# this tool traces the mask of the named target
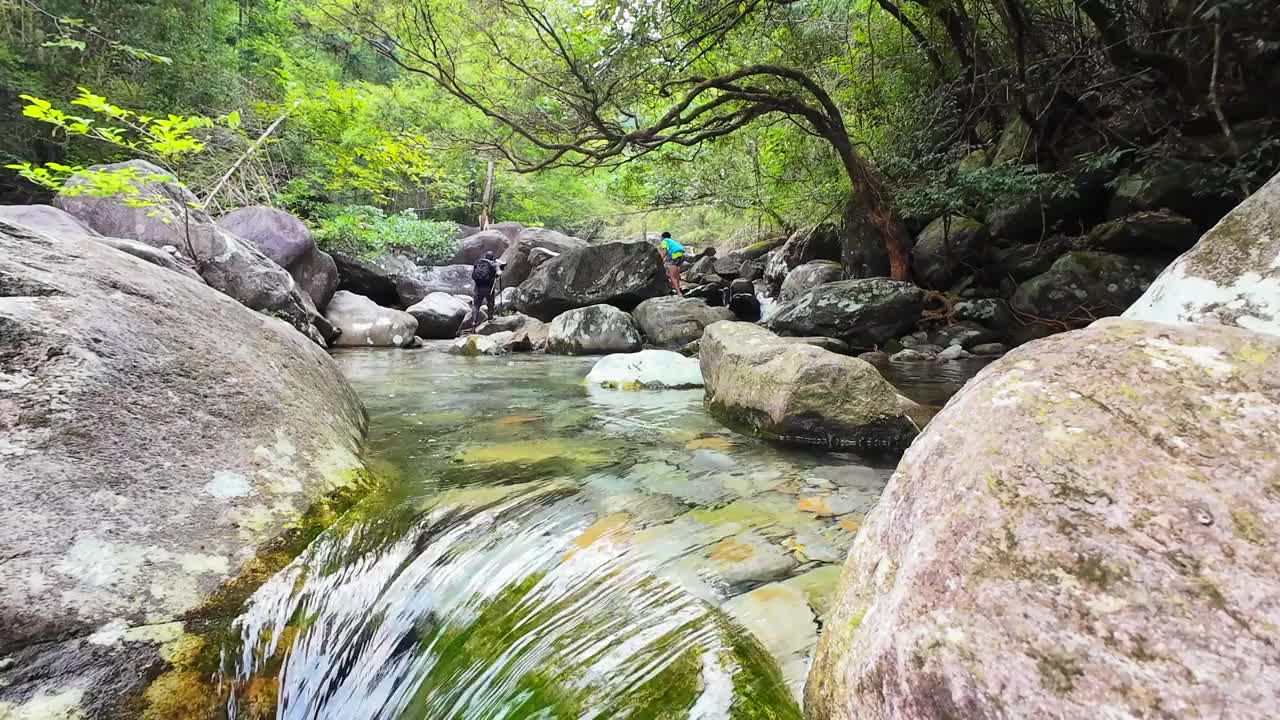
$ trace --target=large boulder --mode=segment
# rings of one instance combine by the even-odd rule
[[[407,307],[414,305],[432,293],[439,292],[470,297],[474,293],[475,284],[472,279],[473,265],[453,265],[418,268],[396,274],[391,278],[396,292],[396,301],[392,303]]]
[[[635,243],[608,243],[566,251],[535,269],[521,286],[517,306],[521,312],[545,321],[551,320],[565,311],[597,304],[609,304],[629,311],[646,299],[666,295],[670,290],[656,249],[650,245]]]
[[[923,307],[924,292],[913,284],[881,278],[855,279],[820,285],[797,298],[780,306],[766,323],[766,327],[781,335],[804,336],[820,335],[840,339],[856,348],[869,348],[905,334],[916,325]]]
[[[567,311],[556,317],[550,324],[546,347],[548,353],[564,355],[584,355],[632,352],[640,349],[643,343],[642,334],[639,327],[631,315],[610,305],[599,304]]]
[[[269,259],[252,243],[218,226],[199,206],[198,200],[190,190],[172,180],[168,173],[146,161],[134,160],[115,164],[94,166],[89,170],[110,173],[129,182],[136,192],[128,196],[101,197],[76,191],[90,182],[82,175],[75,175],[67,182],[68,188],[55,199],[57,205],[102,235],[133,240],[161,249],[170,245],[191,261],[207,284],[252,309],[281,318],[308,336],[313,336],[310,317],[292,278],[283,268]]]
[[[461,240],[455,253],[448,263],[450,265],[471,265],[484,256],[486,252],[493,252],[496,257],[502,256],[507,250],[512,241],[502,232],[490,229],[485,230]]]
[[[1171,256],[1190,249],[1200,236],[1199,230],[1191,220],[1168,211],[1161,210],[1139,212],[1100,224],[1091,230],[1084,243],[1090,248],[1110,252]]]
[[[35,233],[57,237],[86,237],[158,266],[177,273],[202,284],[204,280],[193,268],[191,264],[176,253],[176,248],[162,249],[132,240],[103,236],[70,214],[56,207],[45,205],[0,205],[0,219]]]
[[[295,216],[277,209],[263,206],[252,206],[236,210],[217,220],[218,225],[238,236],[254,243],[268,258],[288,271],[303,292],[308,295],[317,309],[323,312],[339,283],[337,266],[333,258],[316,246],[307,227]]]
[[[835,229],[824,226],[800,229],[793,233],[784,244],[766,255],[767,259],[764,270],[763,277],[773,293],[779,294],[784,280],[793,269],[817,260],[841,261],[841,239]]]
[[[335,343],[337,346],[354,347],[407,347],[413,343],[417,327],[417,321],[413,315],[402,311],[383,307],[360,295],[340,290],[333,297],[325,314],[326,319],[341,332]]]
[[[1047,272],[1058,259],[1072,249],[1072,240],[1056,234],[1038,242],[991,249],[985,269],[988,279],[997,283],[1007,278],[1015,282],[1021,282]]]
[[[915,279],[925,287],[940,289],[948,289],[964,270],[976,268],[984,257],[988,237],[986,228],[976,220],[962,216],[936,219],[927,225],[917,238],[912,255],[912,271]]]
[[[1113,254],[1079,251],[1066,254],[1053,264],[1049,271],[1019,285],[1010,303],[1015,310],[1038,319],[1074,322],[1087,322],[1095,318],[1120,314],[1146,290],[1165,265],[1162,261],[1143,258],[1134,258]]]
[[[815,260],[801,265],[795,268],[788,273],[781,285],[779,299],[784,303],[795,299],[799,296],[820,285],[842,280],[844,271],[840,262],[827,260]]]
[[[919,426],[910,418],[919,408],[898,394],[873,365],[859,359],[833,353],[808,344],[785,341],[757,325],[738,322],[720,322],[709,326],[701,341],[700,358],[708,407],[717,418],[734,429],[767,438],[836,449],[902,450],[916,434]]]
[[[526,280],[534,268],[551,258],[572,250],[580,249],[588,245],[585,241],[556,231],[543,228],[527,228],[520,231],[501,258],[505,265],[503,272],[503,281],[506,286],[513,287],[518,286]]]
[[[1169,266],[1125,313],[1126,317],[1164,322],[1198,322],[1238,326],[1280,336],[1280,174],[1224,218],[1189,251]]]
[[[8,718],[150,717],[140,687],[201,641],[195,615],[246,591],[287,559],[288,544],[273,545],[335,512],[307,512],[356,489],[365,416],[360,401],[325,352],[278,319],[253,312],[226,295],[74,233],[40,235],[0,222],[0,496],[0,542],[4,579],[0,586],[0,716]]]
[[[331,256],[335,262],[339,278],[338,289],[366,297],[383,306],[395,306],[401,303],[397,289],[397,278],[402,275],[414,273],[417,267],[412,261],[390,252],[367,258],[336,252]],[[416,300],[406,305],[413,305]]]
[[[651,344],[667,347],[683,346],[701,337],[705,327],[714,322],[733,319],[735,315],[726,307],[710,307],[703,300],[687,297],[667,296],[646,300],[635,308],[633,315]]]
[[[1230,190],[1224,188],[1221,192],[1216,192],[1191,179],[1213,175],[1216,169],[1209,164],[1183,158],[1171,157],[1159,161],[1139,164],[1134,171],[1114,180],[1112,184],[1114,190],[1109,210],[1109,217],[1116,219],[1144,211],[1169,210],[1187,217],[1205,227],[1215,222],[1230,210],[1233,204]]]
[[[783,246],[787,241],[787,237],[778,237],[760,241],[718,257],[713,265],[715,273],[726,279],[732,279],[744,275],[744,265],[752,263],[762,258],[768,253]],[[762,276],[764,271],[763,262],[746,271],[747,275],[754,275],[751,279]]]
[[[849,552],[835,606],[826,621],[806,690],[805,713],[816,720],[883,718],[1130,718],[1271,717],[1280,703],[1280,574],[1277,570],[1280,458],[1280,342],[1275,338],[1224,327],[1173,326],[1125,320],[1106,320],[1016,349],[968,382],[909,449]]]
[[[608,355],[595,363],[585,380],[590,385],[621,390],[660,389],[686,389],[703,387],[703,381],[699,361],[668,350],[649,349],[634,353],[624,353]]]
[[[439,292],[428,294],[423,300],[406,309],[407,313],[413,316],[417,322],[416,336],[426,339],[446,339],[456,337],[461,326],[471,307],[471,303],[455,295]]]

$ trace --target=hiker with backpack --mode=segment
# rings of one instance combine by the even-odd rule
[[[670,232],[663,232],[659,241],[658,246],[667,279],[672,288],[677,296],[683,297],[680,277],[681,273],[681,267],[685,259],[685,248],[673,239]]]
[[[482,305],[487,307],[489,320],[494,316],[494,301],[493,297],[494,287],[501,273],[501,263],[496,259],[494,251],[488,251],[473,265],[472,278],[475,285],[470,327],[475,328],[480,322],[480,313]]]

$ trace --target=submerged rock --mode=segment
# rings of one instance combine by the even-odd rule
[[[651,245],[639,243],[606,243],[567,251],[535,268],[525,282],[521,284],[517,305],[520,311],[544,321],[550,321],[565,311],[600,304],[607,304],[629,311],[645,300],[666,295],[671,290],[663,272],[657,251]]]
[[[550,323],[547,341],[547,351],[552,354],[571,355],[585,355],[635,351],[640,349],[643,343],[641,332],[636,322],[629,314],[609,305],[600,304],[568,311],[558,316]]]
[[[845,568],[839,601],[826,624],[806,690],[806,711],[817,720],[896,717],[930,718],[1267,717],[1279,703],[1280,579],[1275,563],[1280,498],[1273,489],[1280,472],[1280,340],[1236,329],[1108,320],[1025,346],[991,365],[962,389],[910,448],[855,541]]]
[[[341,332],[334,344],[338,346],[353,347],[407,347],[412,344],[417,328],[417,320],[409,313],[379,306],[370,299],[345,291],[339,291],[333,296],[325,315],[326,319]]]
[[[699,361],[668,350],[643,350],[636,353],[624,353],[608,355],[597,362],[586,377],[586,383],[616,389],[628,390],[635,389],[681,389],[703,387],[703,381]]]
[[[708,406],[715,415],[733,428],[764,437],[826,447],[902,450],[916,434],[917,426],[908,416],[915,404],[899,395],[874,366],[860,359],[839,355],[805,344],[787,342],[760,327],[746,323],[720,322],[709,327],[703,337],[700,356]]]
[[[20,718],[146,717],[139,690],[174,657],[199,645],[187,620],[201,608],[235,597],[232,578],[249,586],[281,561],[257,554],[290,528],[306,532],[316,527],[304,515],[317,501],[356,491],[365,415],[359,400],[326,353],[282,321],[254,312],[206,285],[186,280],[79,235],[36,235],[0,223],[0,498],[0,543],[4,576],[0,592],[0,716]]]
[[[666,296],[647,300],[639,304],[633,312],[633,316],[650,342],[656,345],[667,347],[682,346],[699,339],[707,325],[717,321],[733,319],[733,312],[723,307],[710,307],[702,300],[688,297]]]
[[[864,348],[876,346],[903,334],[916,325],[923,307],[924,293],[918,286],[885,278],[872,278],[840,281],[821,285],[793,300],[782,305],[764,325],[780,335],[803,336],[817,335],[841,339],[853,347]]]
[[[1174,261],[1125,313],[1125,317],[1171,323],[1185,322],[1230,325],[1280,336],[1280,175],[1277,175],[1202,237],[1191,250]]]

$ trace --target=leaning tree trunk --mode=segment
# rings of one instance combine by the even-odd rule
[[[833,138],[832,141],[840,155],[851,184],[852,202],[865,214],[868,221],[877,231],[883,243],[888,261],[890,278],[911,283],[910,252],[910,240],[906,227],[893,211],[885,195],[883,183],[877,174],[853,148],[846,138]]]

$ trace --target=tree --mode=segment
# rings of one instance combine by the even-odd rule
[[[786,28],[770,19],[800,10],[787,0],[749,0],[744,3],[699,2],[570,4],[551,0],[410,0],[393,7],[333,1],[324,6],[331,15],[406,70],[429,78],[457,99],[486,115],[500,131],[483,143],[504,156],[519,172],[530,172],[556,167],[613,168],[663,148],[695,148],[733,133],[767,116],[782,117],[831,145],[850,184],[851,201],[883,243],[894,279],[910,279],[909,240],[905,227],[894,213],[881,178],[853,145],[842,110],[811,72],[782,62],[786,55],[779,51]],[[758,62],[738,63],[741,57],[759,58]]]

